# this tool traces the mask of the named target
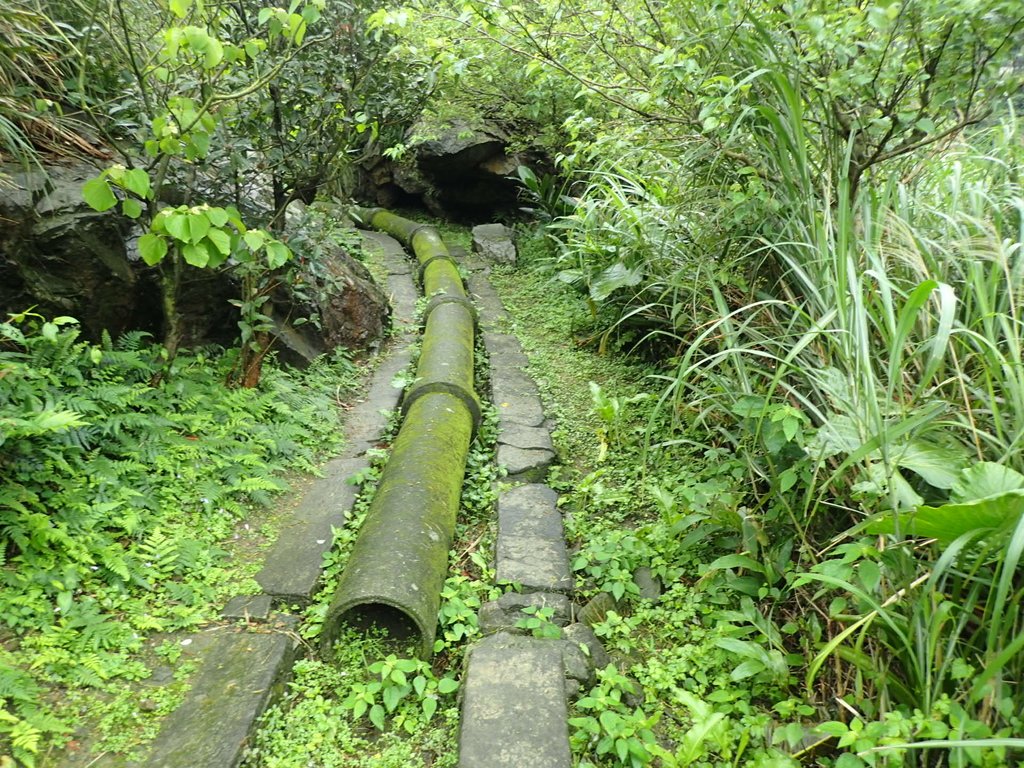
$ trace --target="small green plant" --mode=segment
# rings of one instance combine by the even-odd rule
[[[387,719],[391,718],[396,727],[403,727],[411,732],[422,722],[429,722],[437,710],[440,697],[453,694],[459,687],[458,681],[451,677],[436,678],[429,664],[419,659],[403,658],[390,654],[384,659],[370,665],[368,671],[375,679],[353,685],[347,698],[341,702],[342,708],[350,711],[356,720],[365,716],[379,730],[384,731]]]
[[[549,606],[531,606],[524,606],[521,612],[528,615],[516,621],[515,627],[526,630],[533,636],[539,638],[561,638],[561,629],[555,624],[551,620],[554,615],[554,609]]]
[[[574,708],[588,714],[570,718],[569,723],[575,730],[571,736],[575,751],[591,751],[600,759],[611,759],[613,764],[634,768],[641,768],[651,763],[659,752],[653,729],[659,718],[658,714],[650,717],[640,708],[627,706],[625,697],[636,693],[635,684],[611,666],[598,672],[599,682],[588,694],[577,701]]]
[[[452,575],[447,578],[441,592],[441,604],[439,612],[439,635],[435,641],[434,653],[463,644],[479,635],[478,620],[477,616],[481,603],[478,593],[478,583],[462,575]]]

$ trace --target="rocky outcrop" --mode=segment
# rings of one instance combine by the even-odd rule
[[[94,212],[80,199],[81,184],[97,172],[89,166],[80,165],[71,167],[52,167],[46,175],[42,171],[14,172],[10,167],[0,186],[0,309],[6,314],[21,311],[33,306],[43,315],[70,315],[78,318],[88,336],[97,337],[104,328],[115,335],[131,328],[159,330],[159,316],[139,314],[140,305],[159,309],[155,283],[149,285],[127,260],[125,243],[131,233],[129,220]]]
[[[115,337],[129,330],[145,330],[160,338],[163,324],[158,272],[140,261],[133,242],[141,233],[133,222],[114,211],[99,213],[88,207],[81,198],[82,183],[98,174],[95,168],[85,163],[28,171],[12,166],[0,167],[0,318],[31,308],[45,316],[69,315],[79,320],[85,337],[97,341],[105,330]],[[387,320],[387,299],[364,267],[339,246],[324,244],[317,262],[319,268],[304,277],[304,284],[313,288],[301,295],[288,284],[275,294],[273,312],[282,348],[292,362],[300,363],[339,345],[358,352],[379,340]],[[178,302],[184,325],[183,344],[187,346],[209,343],[232,345],[238,337],[238,311],[230,302],[238,297],[239,288],[227,270],[205,270],[186,267]],[[322,327],[295,325],[294,321],[318,311]]]
[[[500,127],[487,124],[474,124],[464,121],[453,121],[437,129],[415,126],[410,136],[427,134],[432,137],[411,144],[405,157],[397,163],[383,159],[369,171],[369,195],[381,206],[418,202],[436,215],[454,218],[472,219],[489,218],[497,212],[515,210],[517,203],[517,182],[511,177],[523,159],[508,150],[509,137]]]

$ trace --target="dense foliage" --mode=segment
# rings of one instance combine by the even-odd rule
[[[604,591],[620,602],[597,626],[629,677],[609,667],[573,712],[574,744],[580,765],[993,766],[1020,762],[1024,671],[1024,370],[1021,305],[1024,274],[1024,135],[1018,119],[1023,11],[1015,0],[918,0],[851,3],[626,0],[414,2],[404,7],[314,2],[264,9],[245,3],[20,0],[0,21],[0,148],[29,164],[38,150],[93,146],[63,113],[72,106],[121,156],[85,192],[95,208],[118,208],[146,228],[140,255],[164,271],[169,354],[174,359],[174,295],[181,268],[232,268],[243,282],[243,354],[262,359],[266,299],[292,252],[279,237],[283,209],[320,186],[351,190],[352,163],[380,152],[398,158],[420,108],[434,120],[467,115],[499,123],[543,163],[519,170],[524,200],[541,228],[528,251],[529,267],[576,290],[587,311],[520,276],[507,278],[506,295],[527,298],[531,321],[571,329],[602,352],[629,354],[647,365],[642,383],[606,362],[575,402],[542,332],[531,349],[560,417],[562,447],[576,462],[561,477],[583,595]],[[3,325],[3,447],[4,613],[17,631],[39,630],[42,679],[97,681],[131,673],[110,650],[133,642],[133,621],[180,627],[193,619],[196,597],[218,587],[188,577],[217,554],[188,521],[227,526],[245,499],[273,490],[272,467],[307,446],[261,397],[292,380],[275,374],[252,394],[221,391],[197,414],[204,384],[225,377],[218,358],[183,354],[171,365],[137,338],[96,348],[76,340],[72,323],[22,315]],[[396,715],[422,736],[444,678],[404,662],[376,668],[343,702],[318,696],[333,673],[312,663],[290,702],[319,718]],[[37,713],[37,683],[23,670],[0,676],[0,728],[29,757],[42,731],[61,727]],[[479,587],[449,583],[447,632],[464,638]],[[255,758],[269,765],[302,751],[287,735],[290,714],[281,710]],[[639,601],[635,573],[649,567],[665,588],[657,604]],[[253,410],[282,426],[220,431]],[[158,474],[136,479],[140,452]],[[173,524],[160,516],[168,502],[182,507]],[[415,697],[397,679],[422,679]],[[338,739],[363,744],[361,732],[346,730]],[[150,610],[149,593],[173,611]]]
[[[192,627],[211,618],[227,598],[237,593],[250,565],[233,561],[225,547],[250,511],[285,489],[284,472],[295,469],[311,470],[320,456],[338,445],[337,404],[326,392],[341,392],[354,381],[354,367],[343,357],[319,363],[301,376],[271,367],[259,388],[225,389],[224,381],[235,361],[221,350],[182,353],[166,371],[163,349],[137,334],[96,346],[79,340],[75,322],[68,317],[47,321],[26,312],[0,324],[0,614],[3,618],[0,670],[0,734],[8,736],[15,756],[29,765],[45,732],[68,732],[70,723],[41,702],[46,684],[123,691],[123,681],[148,676],[149,670],[135,656],[151,633]],[[159,387],[150,384],[157,371],[165,371]]]
[[[825,765],[977,765],[1013,763],[1004,748],[1020,746],[1022,635],[1020,560],[1024,543],[1020,312],[1024,198],[1019,171],[1024,145],[1011,100],[1022,82],[1014,64],[1024,17],[1018,4],[999,0],[842,4],[592,2],[432,3],[379,15],[379,22],[453,40],[447,110],[471,102],[478,111],[537,135],[553,161],[555,175],[521,172],[530,206],[544,217],[551,248],[534,263],[582,291],[593,313],[578,329],[603,347],[640,354],[655,366],[646,393],[595,392],[595,408],[608,422],[599,459],[638,450],[620,415],[643,402],[645,482],[606,468],[585,477],[575,501],[635,511],[598,537],[587,527],[581,575],[618,596],[630,592],[629,575],[641,564],[659,568],[667,585],[686,581],[687,566],[703,574],[697,593],[726,586],[748,600],[729,619],[754,647],[714,641],[744,659],[731,681],[773,679],[778,689],[747,688],[753,699],[803,696],[812,709],[786,709],[794,755],[802,726],[832,738],[828,750],[802,756]],[[716,710],[686,697],[678,709],[706,729],[665,756],[641,738],[636,752],[616,755],[598,727],[580,746],[601,764],[713,763]],[[661,523],[646,523],[635,507],[646,486]],[[768,754],[743,756],[746,765],[792,764]],[[666,681],[660,696],[679,698],[690,683]],[[717,548],[692,558],[693,542],[717,541]],[[656,640],[668,656],[681,651],[667,634]],[[718,758],[739,763],[741,751],[717,751]],[[639,719],[629,725],[637,733],[654,726]]]

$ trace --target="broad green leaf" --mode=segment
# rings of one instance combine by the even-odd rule
[[[138,248],[140,256],[147,265],[153,266],[160,262],[167,254],[168,248],[165,239],[158,235],[153,233],[147,233],[140,237],[138,241]]]
[[[395,710],[402,698],[402,692],[400,688],[396,686],[389,686],[384,689],[382,697],[384,705],[388,712],[392,712]]]
[[[202,268],[207,266],[210,260],[210,253],[205,243],[201,244],[186,243],[182,247],[182,255],[186,262],[191,265],[197,267]]]
[[[980,499],[1001,494],[1005,492],[1024,488],[1024,475],[1008,467],[992,462],[980,462],[963,471],[952,487],[951,496],[953,501],[962,502]]]
[[[135,198],[128,198],[122,201],[122,211],[128,218],[137,219],[142,213],[143,209],[141,204]]]
[[[261,230],[257,230],[253,229],[244,233],[243,238],[250,250],[255,251],[259,250],[264,244],[267,238],[266,233]]]
[[[181,19],[185,18],[192,6],[192,0],[169,0],[169,8],[174,15]]]
[[[212,242],[219,252],[225,256],[230,254],[231,248],[231,237],[227,232],[221,229],[211,228],[207,235],[207,239]]]
[[[943,544],[948,544],[965,534],[977,531],[994,531],[1005,530],[1016,524],[1024,512],[1024,489],[1018,489],[998,495],[968,502],[952,503],[936,507],[922,505],[912,512],[902,513],[895,517],[887,515],[871,523],[866,529],[871,533],[895,533],[898,526],[900,534],[936,539]]]
[[[189,134],[189,142],[186,148],[186,156],[191,160],[203,158],[208,154],[210,145],[210,136],[208,133],[196,130]]]
[[[267,244],[266,249],[267,260],[268,266],[272,269],[276,269],[284,265],[292,256],[291,252],[286,245],[278,241],[272,241]]]
[[[163,225],[169,234],[177,240],[185,242],[189,241],[189,215],[182,213],[174,213],[167,216],[164,220]]]
[[[753,659],[748,659],[740,664],[731,671],[730,678],[734,681],[740,681],[756,675],[764,669],[764,665],[760,661]]]
[[[117,204],[117,199],[110,188],[108,183],[103,177],[98,177],[85,182],[82,188],[82,196],[85,202],[92,208],[97,211],[102,212],[108,210]]]
[[[204,211],[196,211],[188,215],[189,241],[194,244],[198,244],[205,237],[211,228],[211,224]]]
[[[736,568],[744,568],[761,573],[764,571],[762,564],[747,555],[741,554],[731,554],[720,557],[711,563],[708,567],[708,571]]]
[[[638,285],[643,278],[643,268],[630,269],[620,262],[612,265],[606,269],[591,282],[590,289],[590,295],[593,300],[599,302],[606,299],[617,290],[624,287],[630,287]]]
[[[378,704],[374,704],[369,711],[369,718],[372,724],[380,730],[383,731],[385,726],[385,712],[383,707]]]
[[[438,707],[438,703],[436,699],[431,696],[422,699],[422,707],[426,721],[430,721]]]
[[[459,682],[452,678],[446,677],[439,680],[437,687],[439,693],[447,695],[454,692],[459,686]]]
[[[808,452],[814,457],[828,458],[841,454],[847,454],[855,452],[864,442],[859,432],[856,421],[850,415],[836,414],[829,418],[818,430],[814,438],[808,446]]]
[[[206,215],[212,225],[216,227],[222,227],[227,223],[229,218],[228,213],[225,209],[217,207],[211,207],[206,211]]]
[[[933,444],[923,440],[913,440],[902,449],[894,449],[897,465],[913,471],[933,487],[943,489],[950,489],[958,479],[965,460],[962,451]]]
[[[145,170],[138,168],[127,170],[121,182],[127,190],[141,198],[146,199],[150,199],[151,191],[151,182],[148,174]]]
[[[204,68],[209,69],[215,68],[224,60],[224,48],[218,39],[210,37],[204,55]]]
[[[758,646],[754,642],[741,640],[737,638],[727,637],[716,639],[715,645],[738,656],[746,658],[759,658],[762,654]]]
[[[184,27],[184,33],[190,47],[195,51],[200,53],[206,51],[211,41],[209,34],[203,28],[192,26]]]

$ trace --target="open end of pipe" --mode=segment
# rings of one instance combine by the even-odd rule
[[[361,630],[382,630],[393,640],[401,642],[412,640],[421,641],[420,629],[412,618],[403,611],[390,605],[379,603],[364,603],[353,607],[341,614],[340,620]]]

